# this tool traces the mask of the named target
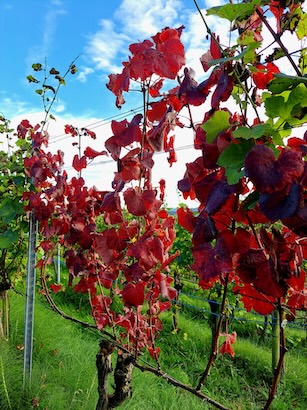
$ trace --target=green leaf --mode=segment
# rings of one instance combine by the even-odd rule
[[[53,67],[50,71],[50,74],[53,75],[58,75],[61,73],[58,71],[54,68]]]
[[[5,249],[9,248],[12,244],[18,241],[19,237],[19,233],[10,229],[8,229],[5,233],[0,236],[0,249]]]
[[[241,138],[246,140],[253,139],[257,139],[262,137],[263,136],[270,136],[273,131],[274,131],[270,125],[265,123],[266,124],[258,124],[252,127],[253,128],[243,127],[238,127],[238,129],[237,130],[233,132],[234,137],[237,138]]]
[[[52,115],[54,114],[49,114],[50,119],[55,120],[57,119]]]
[[[299,20],[297,27],[296,33],[298,38],[301,40],[307,36],[307,14],[305,13],[304,13]]]
[[[38,89],[34,91],[36,92],[36,93],[40,95],[42,95],[43,91],[42,89]]]
[[[31,83],[31,82],[35,83],[39,83],[39,81],[31,75],[29,75],[26,77],[29,82]]]
[[[44,85],[44,89],[51,90],[55,95],[56,93],[56,91],[54,87],[49,85]]]
[[[34,63],[36,64],[32,64],[32,69],[35,71],[41,71],[42,69],[42,64],[38,63]]]
[[[0,206],[0,219],[1,217],[3,224],[8,224],[12,222],[17,216],[24,214],[24,211],[23,206],[19,201],[18,199],[10,200],[12,199],[6,198],[2,201],[2,202]]]
[[[283,91],[287,90],[291,90],[295,88],[301,83],[303,83],[307,85],[307,77],[297,76],[291,76],[284,74],[276,74],[274,75],[275,79],[274,79],[270,82],[268,86],[268,90],[275,94],[281,94]]]
[[[219,134],[229,128],[229,121],[230,115],[227,111],[219,110],[221,111],[216,111],[208,121],[204,123],[201,127],[206,133],[206,140],[208,143],[212,143]]]
[[[78,70],[76,66],[76,64],[75,66],[74,64],[70,66],[70,71],[72,75],[73,75],[78,72]]]
[[[55,77],[59,82],[60,84],[65,85],[66,85],[64,78],[58,75],[55,76]]]
[[[248,3],[228,4],[220,6],[213,7],[207,10],[207,15],[214,15],[219,17],[224,18],[230,21],[238,20],[241,21],[247,18],[253,14],[255,6],[260,5],[262,0],[254,0]]]
[[[238,143],[230,143],[228,147],[222,152],[217,162],[220,166],[225,168],[225,174],[227,178],[228,184],[231,185],[238,183],[240,179],[244,176],[244,164],[245,158],[247,154],[250,150],[254,144],[251,140],[242,140]]]

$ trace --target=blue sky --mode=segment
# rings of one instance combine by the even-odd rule
[[[34,125],[42,120],[44,116],[41,98],[35,92],[36,86],[27,82],[26,75],[34,74],[31,68],[33,63],[42,63],[46,60],[49,68],[54,67],[63,74],[72,61],[79,56],[76,62],[79,72],[73,76],[68,76],[66,86],[61,88],[58,100],[51,111],[57,120],[49,123],[50,149],[54,151],[60,149],[64,151],[68,171],[74,172],[68,167],[75,152],[68,137],[63,134],[65,124],[69,123],[79,127],[89,127],[97,133],[97,139],[92,145],[94,149],[103,150],[105,140],[111,136],[110,119],[123,120],[125,112],[129,112],[128,120],[138,111],[132,111],[141,105],[136,92],[126,99],[126,103],[120,112],[115,106],[115,97],[106,87],[109,74],[121,72],[121,62],[127,60],[129,44],[148,38],[167,26],[173,27],[186,26],[181,38],[186,50],[187,65],[195,70],[198,82],[205,77],[199,59],[209,48],[206,31],[193,0],[26,0],[0,0],[0,28],[1,50],[0,77],[0,114],[12,120],[13,127],[26,117]],[[153,178],[156,185],[161,178],[166,178],[167,203],[173,207],[182,200],[176,188],[178,179],[183,178],[186,162],[191,162],[200,154],[193,149],[193,134],[190,129],[175,131],[178,162],[169,168],[165,154],[157,155],[155,160],[157,165]],[[96,186],[100,189],[111,189],[111,183],[116,166],[110,159],[98,157],[84,174],[87,184]],[[229,23],[225,20],[208,16],[207,21],[212,31],[218,33],[223,44],[229,44]],[[229,2],[225,0],[198,0],[198,4],[205,15],[207,8]],[[195,122],[201,121],[208,107],[200,107],[193,112],[193,118]],[[84,141],[84,148],[88,145],[94,141]],[[291,37],[288,42],[291,47]]]
[[[158,0],[154,1],[142,0],[115,0],[111,1],[93,0],[86,2],[82,0],[0,0],[1,32],[0,99],[0,110],[7,117],[41,109],[42,105],[39,96],[35,94],[33,85],[29,85],[25,78],[28,74],[32,74],[31,65],[38,62],[44,64],[45,58],[49,67],[56,67],[60,72],[64,72],[71,62],[80,55],[76,63],[79,70],[76,76],[68,78],[67,85],[60,92],[58,104],[54,107],[55,111],[64,115],[104,118],[117,113],[114,103],[114,97],[105,87],[108,74],[120,70],[121,62],[127,58],[129,44],[149,37],[166,26],[176,27],[184,24],[187,28],[183,37],[186,47],[198,48],[205,43],[205,31],[197,14],[193,0]],[[198,20],[199,29],[197,38],[190,24],[194,19]],[[209,1],[199,0],[199,6],[219,4],[223,1]]]

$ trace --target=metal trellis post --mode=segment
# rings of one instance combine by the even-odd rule
[[[24,359],[23,380],[24,386],[27,380],[31,381],[32,365],[33,339],[34,319],[34,303],[35,293],[36,271],[35,267],[36,263],[36,254],[35,254],[37,230],[37,222],[34,214],[31,212],[29,223],[29,231],[28,254],[27,266],[26,289],[25,317],[24,336]]]

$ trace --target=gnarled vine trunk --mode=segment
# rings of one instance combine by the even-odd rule
[[[96,356],[96,363],[98,375],[98,391],[99,397],[96,410],[108,410],[117,407],[127,399],[132,396],[132,389],[131,385],[133,365],[133,357],[127,353],[118,354],[116,367],[114,371],[114,383],[115,389],[113,394],[108,394],[108,376],[112,371],[112,354],[114,350],[114,346],[108,341],[103,339],[100,343],[100,349]]]

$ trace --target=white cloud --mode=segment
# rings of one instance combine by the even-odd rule
[[[1,92],[0,95],[0,109],[1,115],[2,115],[6,118],[10,119],[14,116],[18,115],[22,115],[29,112],[33,112],[36,108],[30,107],[29,103],[26,102],[19,99],[19,97],[15,95],[8,97],[5,92]]]
[[[129,37],[123,33],[119,33],[115,30],[113,21],[104,19],[99,21],[100,29],[92,36],[89,39],[88,45],[86,49],[86,54],[90,57],[94,64],[96,68],[101,70],[108,71],[119,70],[115,63],[116,58],[121,51],[125,48],[125,44],[129,43]]]
[[[166,26],[180,26],[183,22],[180,16],[183,11],[183,5],[181,0],[157,0],[154,2],[151,0],[145,0],[141,2],[137,2],[134,0],[123,0],[113,16],[114,20],[108,19],[100,20],[98,31],[90,36],[85,51],[86,56],[92,61],[94,69],[102,70],[106,72],[117,72],[121,70],[121,61],[127,59],[129,44],[134,42],[141,41],[155,34]],[[82,72],[80,80],[84,79]]]
[[[78,72],[77,79],[82,83],[88,82],[87,81],[87,77],[94,72],[94,69],[93,69],[89,67],[80,67]]]
[[[150,0],[144,0],[136,2],[135,0],[123,0],[120,6],[117,10],[114,16],[116,19],[124,23],[124,29],[129,33],[133,35],[135,39],[138,35],[142,36],[141,41],[145,35],[145,37],[155,34],[166,26],[172,26],[175,24],[180,24],[180,16],[184,6],[180,0],[158,0],[154,1]]]

